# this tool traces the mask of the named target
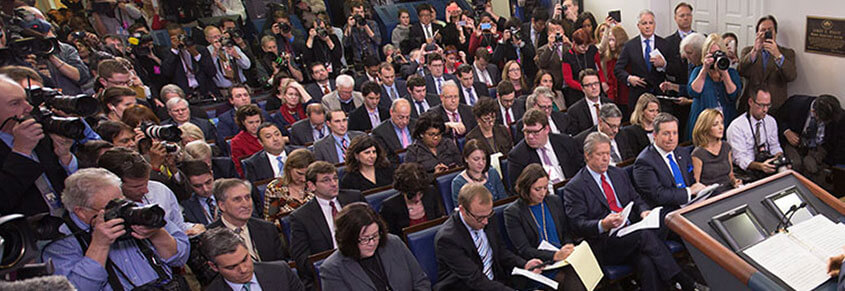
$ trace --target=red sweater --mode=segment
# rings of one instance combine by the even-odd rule
[[[240,176],[244,178],[244,173],[240,161],[263,149],[263,147],[255,136],[253,136],[242,129],[240,132],[231,139],[231,157]]]

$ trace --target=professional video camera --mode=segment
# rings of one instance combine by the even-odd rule
[[[164,217],[165,211],[161,207],[156,204],[142,206],[138,206],[132,202],[124,199],[115,199],[107,203],[103,219],[106,221],[118,218],[123,219],[126,232],[121,238],[131,238],[130,234],[132,230],[131,226],[136,225],[145,226],[151,228],[159,228],[165,226],[166,222]]]

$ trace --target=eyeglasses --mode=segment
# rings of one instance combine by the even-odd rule
[[[607,125],[610,129],[619,129],[621,125],[619,124],[612,124],[607,121],[608,120],[602,119],[600,120]]]
[[[484,116],[483,116],[479,119],[482,121],[487,123],[495,121],[495,114],[489,114]]]
[[[591,83],[583,84],[582,87],[591,87],[600,85],[600,83],[598,82],[593,82]]]
[[[523,132],[525,136],[530,136],[537,135],[542,132],[545,127],[541,127],[540,129],[536,130],[530,130],[523,128]]]
[[[440,132],[425,132],[424,134],[429,137],[433,138],[435,137],[439,137],[443,134]]]
[[[490,213],[486,215],[482,216],[478,216],[474,214],[468,209],[465,210],[467,210],[466,213],[478,222],[482,222],[485,220],[487,220],[493,217],[495,214],[494,210],[491,209]]]
[[[766,104],[758,103],[757,101],[753,100],[752,101],[753,103],[760,107],[765,108],[769,108],[773,105],[770,103]]]
[[[112,84],[120,86],[128,86],[131,84],[131,80],[121,81],[114,81],[107,79],[106,80],[106,81]]]
[[[377,242],[380,238],[380,234],[378,233],[375,234],[371,236],[363,237],[362,237],[358,239],[358,243],[364,245],[369,244],[373,242]]]

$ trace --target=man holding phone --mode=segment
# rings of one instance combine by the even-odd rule
[[[431,4],[424,3],[417,6],[416,8],[419,20],[419,23],[412,25],[409,32],[409,39],[411,42],[410,46],[414,48],[419,47],[424,43],[433,44],[438,31],[444,27],[434,22],[433,23],[434,16],[431,12]]]
[[[787,100],[787,83],[793,81],[797,76],[795,61],[795,52],[791,49],[777,44],[777,21],[773,15],[767,15],[758,20],[756,28],[756,37],[753,45],[742,50],[738,71],[741,76],[747,78],[746,85],[752,88],[763,87],[771,93],[771,111],[775,112]],[[738,104],[745,104],[750,95],[756,93],[745,91]]]

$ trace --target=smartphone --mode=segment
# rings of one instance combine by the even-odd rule
[[[424,49],[425,52],[430,52],[435,51],[437,50],[437,46],[434,44],[429,44],[425,46]]]
[[[466,26],[466,21],[458,21],[457,24],[459,26]]]
[[[764,35],[764,39],[768,40],[773,38],[773,35],[771,30],[767,31],[766,31]]]
[[[491,30],[492,26],[492,24],[490,23],[481,23],[480,26],[481,30]]]
[[[617,23],[621,23],[621,11],[619,10],[608,11],[608,16],[615,20]]]

